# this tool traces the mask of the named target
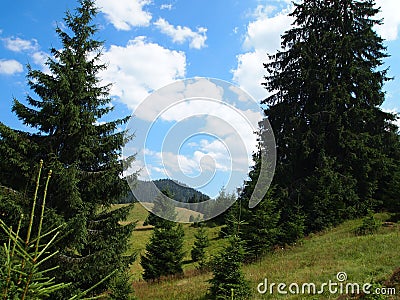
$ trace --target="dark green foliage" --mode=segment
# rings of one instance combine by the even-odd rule
[[[273,246],[277,244],[281,228],[278,224],[280,216],[280,211],[278,207],[279,201],[278,195],[270,188],[257,206],[252,209],[249,209],[249,201],[254,190],[256,182],[260,180],[259,175],[260,170],[259,165],[261,162],[260,152],[252,156],[255,164],[249,175],[250,179],[245,184],[239,198],[239,202],[241,205],[240,217],[243,223],[238,231],[239,237],[243,240],[246,251],[246,257],[252,259],[258,258],[262,255],[271,250]],[[259,145],[261,151],[262,144]]]
[[[110,291],[109,296],[108,294],[109,299],[118,300],[132,300],[136,299],[133,295],[134,289],[133,291],[132,280],[130,276],[129,276],[128,272],[119,272],[112,280],[110,284]]]
[[[184,258],[183,246],[184,232],[181,224],[177,225],[170,221],[167,223],[161,223],[156,226],[153,232],[149,242],[146,246],[146,254],[141,257],[141,266],[144,268],[143,279],[148,280],[157,280],[164,276],[179,275],[183,273],[182,266],[183,256]]]
[[[38,147],[36,143],[32,143],[32,136],[28,133],[23,132],[12,129],[0,122],[0,157],[3,159],[0,159],[0,184],[3,188],[5,185],[8,189],[19,190],[23,190],[24,194],[28,193],[27,189],[29,188],[29,192],[32,192],[34,188],[34,179],[32,170],[36,170],[37,163],[40,159],[40,155],[37,153]]]
[[[27,231],[25,233],[21,232],[23,217],[21,213],[16,230],[8,225],[0,218],[0,230],[6,234],[7,240],[0,249],[0,294],[3,299],[47,299],[54,298],[54,293],[60,290],[68,288],[71,284],[62,282],[57,283],[54,278],[48,275],[59,268],[59,266],[51,266],[43,269],[42,265],[48,260],[57,255],[57,251],[48,251],[57,240],[62,224],[45,232],[43,231],[44,225],[49,214],[45,214],[46,208],[45,208],[48,186],[52,171],[49,172],[45,181],[43,197],[39,197],[39,188],[41,181],[41,173],[43,166],[43,161],[41,161],[39,167],[32,203],[29,203],[31,207],[28,217]],[[93,299],[85,297],[90,291],[113,275],[114,271],[83,292],[75,291],[75,295],[68,300],[86,299]],[[17,191],[12,191],[12,195],[15,201],[21,196]],[[38,219],[35,214],[39,215]]]
[[[259,179],[260,171],[260,152],[253,155],[253,160],[255,164],[252,168],[249,174],[250,179],[246,181],[237,201],[229,210],[226,216],[226,225],[222,230],[222,235],[232,235],[237,234],[242,241],[246,251],[245,256],[246,261],[259,258],[265,253],[271,250],[277,244],[281,242],[280,238],[282,232],[281,225],[278,223],[280,218],[280,211],[278,207],[279,202],[279,198],[274,189],[269,189],[258,205],[249,210],[249,202],[254,191],[256,184]],[[259,147],[262,147],[261,142]]]
[[[300,208],[305,218],[305,232],[316,231],[336,224],[346,219],[366,214],[367,210],[382,206],[383,195],[389,196],[387,181],[399,165],[399,159],[394,157],[398,146],[397,128],[393,123],[395,116],[379,109],[385,98],[381,87],[387,79],[386,70],[382,68],[382,61],[386,56],[383,41],[372,28],[381,22],[374,19],[377,12],[372,1],[336,0],[332,1],[314,0],[305,0],[296,5],[292,15],[295,20],[292,28],[282,36],[281,50],[271,56],[265,66],[267,72],[265,85],[270,94],[262,103],[266,105],[265,114],[274,130],[277,147],[277,165],[273,183],[279,196],[281,215],[279,222],[283,228],[301,229],[301,218],[296,219],[295,207]],[[281,237],[290,242],[298,233],[288,237],[284,232]]]
[[[153,210],[159,214],[160,216],[151,213],[146,220],[146,224],[150,224],[155,226],[154,230],[146,247],[146,253],[141,258],[141,265],[144,269],[143,278],[146,280],[157,280],[164,276],[179,275],[183,273],[182,266],[184,254],[183,249],[184,233],[182,225],[174,222],[176,216],[175,207],[166,201],[166,197],[172,197],[171,193],[167,190],[162,192],[163,194],[155,199]]]
[[[68,284],[55,282],[54,278],[49,277],[47,274],[58,267],[54,267],[43,270],[38,267],[46,261],[58,253],[56,252],[49,253],[45,250],[54,242],[58,235],[60,227],[54,229],[47,232],[42,232],[42,227],[44,216],[44,203],[46,196],[43,197],[43,202],[40,211],[38,229],[34,227],[35,213],[37,206],[39,184],[41,168],[37,177],[37,182],[31,210],[29,218],[29,224],[27,230],[26,237],[22,237],[21,229],[22,213],[19,220],[17,228],[13,228],[6,225],[6,223],[0,218],[0,230],[5,234],[8,239],[0,249],[0,290],[2,299],[40,299],[47,298],[56,291],[68,287]],[[51,172],[48,173],[44,193],[46,195]],[[43,242],[43,236],[50,236],[50,240],[46,243]],[[32,233],[34,229],[37,229],[37,235],[34,237]]]
[[[355,229],[355,234],[358,235],[363,235],[372,234],[376,233],[381,226],[382,222],[376,219],[373,212],[371,210],[367,213],[369,214],[363,218],[362,223],[360,226]]]
[[[20,194],[14,191],[7,191],[4,187],[0,189],[0,219],[6,224],[10,226],[15,226],[20,220],[23,213],[21,205],[17,204],[20,202],[18,198],[21,198]],[[8,240],[8,236],[3,233],[5,232],[0,232],[0,245],[2,245]]]
[[[278,239],[281,229],[278,224],[280,213],[277,207],[277,201],[272,198],[270,191],[259,204],[254,208],[250,210],[248,209],[242,212],[242,217],[243,223],[240,227],[239,236],[244,242],[244,246],[246,250],[246,257],[252,259],[259,258],[267,252],[271,251],[273,247],[278,243]]]
[[[284,213],[281,214],[283,220],[280,226],[280,233],[277,239],[277,244],[282,245],[291,245],[300,238],[304,236],[305,232],[306,225],[305,220],[305,215],[300,206],[296,205],[289,208],[285,208]]]
[[[209,280],[211,285],[209,289],[210,299],[224,299],[228,300],[232,299],[232,293],[233,295],[233,299],[249,299],[251,295],[251,290],[249,284],[245,279],[241,267],[245,252],[243,248],[242,243],[239,238],[235,236],[231,236],[227,247],[212,260],[211,267],[213,274],[213,278]]]
[[[161,190],[168,190],[174,195],[174,199],[179,202],[188,203],[195,203],[205,201],[209,199],[208,196],[182,183],[173,180],[167,179],[161,179],[153,181],[157,188]]]
[[[32,69],[28,64],[28,83],[35,96],[27,96],[27,106],[15,99],[13,110],[22,122],[36,130],[36,133],[26,133],[17,131],[0,124],[0,149],[1,163],[0,184],[22,192],[32,192],[33,182],[28,171],[34,167],[39,158],[45,161],[46,169],[53,169],[53,183],[49,188],[47,206],[56,217],[57,222],[62,221],[66,223],[56,247],[61,252],[47,262],[48,266],[60,265],[60,269],[53,274],[58,282],[74,282],[59,294],[54,295],[53,299],[65,299],[76,293],[87,289],[117,269],[121,272],[127,269],[135,256],[125,257],[128,239],[133,231],[134,224],[123,226],[119,222],[126,219],[130,206],[111,211],[109,207],[127,193],[128,187],[125,181],[120,178],[122,171],[122,163],[120,159],[122,148],[129,138],[125,136],[126,132],[119,132],[117,127],[127,122],[128,117],[104,123],[97,122],[113,109],[107,105],[111,101],[109,94],[110,86],[102,86],[97,74],[107,67],[99,62],[103,43],[93,38],[98,30],[92,23],[97,11],[93,0],[79,0],[79,6],[74,13],[67,12],[64,21],[67,30],[58,27],[56,31],[62,43],[61,49],[51,48],[52,57],[48,59],[47,64],[51,74]],[[111,277],[90,292],[95,295],[108,290]],[[55,225],[50,223],[45,225],[51,227]],[[126,161],[128,166],[132,158]]]
[[[200,225],[195,235],[196,241],[195,239],[194,245],[191,251],[191,257],[193,261],[198,263],[197,267],[202,270],[207,264],[206,249],[209,245],[210,243],[206,232],[204,228],[204,225]]]
[[[400,213],[400,198],[398,197],[398,193],[400,189],[400,148],[399,144],[400,136],[395,136],[393,140],[387,143],[387,147],[390,154],[391,163],[388,167],[387,175],[383,177],[379,183],[378,190],[376,194],[377,198],[381,199],[382,201],[381,205],[377,208],[391,212]]]

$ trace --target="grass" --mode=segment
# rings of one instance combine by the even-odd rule
[[[125,223],[132,222],[137,222],[137,225],[129,242],[130,244],[130,253],[137,252],[138,257],[131,267],[131,273],[134,281],[138,281],[142,280],[142,275],[143,269],[140,264],[140,256],[145,253],[145,247],[149,240],[152,233],[152,226],[143,226],[143,222],[147,217],[149,213],[140,203],[136,203],[130,213]],[[191,260],[191,255],[190,253],[195,240],[194,236],[197,230],[198,229],[189,225],[191,224],[183,224],[185,236],[184,245],[184,253],[185,253],[183,269],[186,273],[194,272],[196,268],[195,264]],[[209,256],[214,255],[223,248],[225,241],[217,238],[221,227],[214,227],[210,228],[206,227],[206,231],[210,241],[210,245],[207,249]],[[192,214],[196,216],[198,213],[181,208],[177,208],[178,214],[179,216],[187,221]],[[114,206],[114,208],[121,207],[123,204]]]
[[[283,249],[278,249],[258,262],[244,266],[245,277],[249,280],[254,293],[251,299],[337,299],[339,295],[331,295],[327,293],[320,295],[293,295],[279,296],[276,292],[272,295],[257,293],[257,285],[267,277],[269,282],[290,284],[291,283],[314,283],[318,286],[329,281],[338,282],[335,275],[340,272],[347,272],[348,282],[361,283],[383,282],[388,279],[395,269],[400,267],[400,223],[390,227],[381,227],[376,234],[363,236],[356,236],[353,231],[363,222],[359,220],[352,220],[324,232],[312,235],[299,241],[296,245]],[[195,273],[193,263],[189,262],[190,251],[196,229],[185,224],[185,249],[186,253],[185,276],[181,278],[164,280],[157,283],[147,283],[140,280],[141,269],[138,261],[132,266],[135,294],[141,300],[151,299],[156,300],[178,300],[182,299],[199,300],[204,299],[208,286],[207,280],[211,278],[211,273]],[[132,247],[143,253],[145,245],[151,233],[151,229],[139,230],[133,232],[132,241]],[[219,227],[214,228],[207,228],[211,241],[211,246],[207,249],[211,256],[222,248],[224,241],[217,238]],[[132,219],[145,216],[145,214],[137,204],[132,214]],[[378,218],[385,220],[390,216],[386,214],[378,214]],[[400,299],[400,295],[397,296],[389,299]],[[400,294],[400,286],[396,294]]]

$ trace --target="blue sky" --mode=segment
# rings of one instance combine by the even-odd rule
[[[233,83],[248,93],[257,101],[266,97],[268,93],[260,86],[264,73],[261,63],[266,62],[266,53],[272,53],[279,47],[280,35],[290,26],[291,20],[286,16],[291,8],[290,1],[282,0],[271,1],[207,0],[97,0],[100,12],[95,21],[99,26],[98,39],[105,40],[103,61],[110,67],[100,75],[105,83],[110,82],[114,83],[111,93],[115,109],[110,118],[132,114],[152,92],[182,79],[196,77],[211,77]],[[165,116],[154,122],[155,133],[149,135],[145,148],[141,149],[139,145],[131,145],[130,149],[139,153],[136,168],[149,167],[148,173],[141,174],[143,178],[162,178],[168,175],[183,182],[192,184],[191,180],[204,171],[209,178],[207,184],[199,186],[201,190],[213,196],[224,186],[233,191],[246,177],[247,169],[243,168],[236,173],[232,172],[232,162],[237,166],[235,158],[226,159],[239,148],[229,143],[238,129],[233,126],[229,134],[227,125],[235,124],[233,109],[219,118],[217,113],[213,118],[203,115],[201,120],[195,116],[197,108],[195,104],[182,109],[191,119],[188,133],[179,140],[179,153],[164,149],[160,143],[171,129],[183,120]],[[30,63],[34,68],[46,71],[45,60],[51,47],[61,47],[54,30],[57,25],[62,27],[64,14],[67,9],[73,9],[78,3],[70,0],[5,1],[0,12],[0,121],[14,128],[25,129],[11,110],[13,96],[23,102],[27,93],[31,93],[26,85],[26,64]],[[381,17],[385,18],[385,24],[375,29],[386,39],[385,44],[391,57],[385,61],[394,80],[385,85],[387,100],[383,106],[385,110],[400,111],[399,99],[400,93],[400,44],[398,31],[400,22],[400,2],[396,0],[377,0],[378,5],[382,7]],[[257,107],[249,100],[247,108],[237,93],[230,96],[226,93],[215,97],[251,114],[245,114],[251,121],[256,121]],[[248,146],[247,154],[241,154],[244,161],[250,157],[255,138],[252,134],[242,131],[235,139]],[[138,140],[142,141],[147,138],[141,130],[149,124],[146,118],[136,117],[129,126],[137,132]],[[171,169],[177,161],[184,176],[179,176]],[[213,87],[208,86],[207,93],[212,93],[212,89],[219,86],[215,81]],[[226,185],[234,177],[231,186]],[[220,129],[215,132],[209,128]]]

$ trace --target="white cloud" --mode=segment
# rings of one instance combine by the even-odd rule
[[[172,6],[173,8],[172,4],[162,4],[160,7],[161,10],[172,10]]]
[[[44,66],[48,58],[48,54],[42,51],[39,51],[34,53],[33,52],[32,56],[34,63],[38,65]]]
[[[383,38],[389,41],[397,40],[398,36],[398,32],[400,23],[400,13],[399,15],[400,7],[400,2],[397,0],[376,0],[376,6],[381,8],[381,12],[377,15],[378,19],[383,18],[384,24],[380,25],[376,29],[379,35]]]
[[[143,144],[150,145],[153,138],[162,141],[161,148],[155,147],[139,153],[139,160],[147,163],[144,177],[157,174],[166,175],[191,185],[201,186],[214,178],[214,174],[236,176],[243,175],[242,181],[248,172],[249,165],[252,165],[252,154],[256,149],[257,137],[253,132],[257,130],[259,122],[262,118],[262,113],[257,104],[239,98],[244,97],[238,88],[205,78],[196,78],[175,82],[156,91],[134,111],[135,119],[143,120],[146,127],[140,132],[147,132]],[[157,130],[158,126],[165,126],[166,132]],[[236,93],[237,97],[232,97],[232,93]],[[196,136],[195,140],[190,140],[192,136]],[[138,145],[143,145],[140,140]],[[163,169],[164,173],[159,171]],[[203,134],[206,138],[202,138]]]
[[[255,50],[255,51],[244,53],[237,56],[238,63],[238,67],[233,71],[233,80],[238,83],[238,85],[254,98],[258,102],[266,97],[267,93],[266,89],[260,84],[266,80],[264,80],[265,70],[263,67],[263,63],[267,62],[267,55],[266,51],[259,50]]]
[[[160,152],[146,151],[145,155],[147,155],[146,161],[148,161],[146,167],[150,174],[152,169],[159,173],[168,174],[173,178],[182,173],[189,177],[198,176],[201,174],[218,172],[241,172],[246,175],[248,171],[248,166],[252,164],[251,155],[248,155],[243,141],[239,143],[237,136],[229,135],[229,136],[210,141],[205,139],[199,142],[190,154],[184,154],[166,151]],[[159,170],[154,170],[156,166]]]
[[[48,60],[49,56],[46,52],[40,51],[38,51],[33,53],[32,52],[31,56],[35,64],[40,66],[41,67],[43,72],[47,74],[51,74],[51,72],[49,68],[46,64],[47,60]]]
[[[167,35],[172,38],[173,42],[181,44],[187,41],[189,41],[190,48],[200,49],[205,47],[205,43],[207,38],[206,34],[207,30],[206,28],[202,27],[197,28],[197,32],[191,31],[193,30],[185,26],[179,26],[181,25],[176,26],[169,24],[164,18],[159,18],[154,24],[161,32]]]
[[[203,172],[212,171],[210,172],[219,171],[231,171],[231,161],[227,150],[220,141],[215,141],[211,142],[206,141],[202,141],[204,145],[190,155],[185,155],[169,152],[162,152],[152,153],[152,157],[158,161],[159,165],[149,164],[146,165],[147,169],[153,170],[160,173],[172,175],[171,177],[175,177],[175,174],[182,173],[188,176],[197,175]],[[218,150],[218,144],[222,145]],[[152,166],[149,169],[148,165]]]
[[[151,92],[160,88],[180,78],[184,77],[186,69],[186,55],[182,52],[167,49],[157,44],[146,41],[144,37],[138,37],[129,41],[125,47],[113,45],[104,53],[103,60],[109,67],[99,75],[107,83],[114,83],[110,92],[112,96],[116,96],[130,108],[134,110]]]
[[[144,7],[152,2],[149,0],[120,0],[116,1],[110,0],[97,0],[97,4],[102,12],[105,14],[107,20],[112,23],[115,28],[119,30],[129,30],[135,26],[149,26],[152,15],[148,12],[144,10]]]
[[[7,49],[16,52],[21,52],[25,51],[33,59],[33,63],[41,67],[42,71],[50,75],[49,67],[45,64],[49,56],[48,54],[40,50],[39,51],[40,47],[36,39],[26,40],[22,39],[18,37],[8,37],[2,39]]]
[[[399,111],[400,111],[398,108],[387,109],[389,108],[382,108],[383,111],[388,113],[395,114],[396,114],[397,119],[396,117],[396,120],[392,123],[396,124],[400,129],[400,115]]]
[[[221,108],[219,115],[211,115],[206,118],[206,124],[202,130],[212,134],[221,138],[226,145],[230,152],[231,157],[233,157],[235,167],[247,170],[247,168],[252,162],[252,153],[256,151],[257,142],[256,141],[257,137],[254,133],[258,128],[258,122],[262,119],[262,115],[261,111],[243,110],[231,111],[229,112],[225,109]]]
[[[277,7],[273,5],[265,5],[259,4],[254,11],[250,13],[250,16],[256,19],[261,19],[270,14],[277,9]]]
[[[205,101],[189,100],[188,99],[206,95],[213,100],[221,101],[224,93],[222,88],[219,87],[205,78],[197,78],[199,79],[184,81],[178,81],[152,93],[151,97],[142,103],[135,111],[135,116],[143,120],[152,121],[158,118],[158,116],[161,112],[161,119],[168,121],[181,121],[189,116],[192,116],[204,114],[210,114],[221,106],[217,106],[210,100],[209,105],[205,105]],[[153,104],[157,102],[157,106]]]
[[[15,60],[0,60],[0,74],[11,75],[22,72],[23,70],[23,66],[22,64]]]
[[[2,39],[5,44],[5,47],[10,50],[15,52],[30,51],[35,51],[38,49],[38,45],[37,40],[34,39],[30,40],[25,40],[18,37],[10,37]]]
[[[287,8],[271,17],[267,17],[275,8],[269,5],[263,6],[259,5],[253,14],[257,19],[248,24],[247,31],[244,41],[243,46],[248,51],[237,56],[238,65],[236,69],[232,70],[233,80],[243,89],[249,94],[259,101],[267,97],[267,92],[261,83],[265,82],[264,77],[266,73],[262,63],[267,63],[267,54],[274,54],[280,47],[281,35],[290,28],[292,22],[292,18],[288,16],[288,12],[292,9],[291,3]]]
[[[269,5],[258,5],[252,16],[257,18],[248,24],[247,31],[243,45],[244,49],[248,51],[237,56],[238,65],[232,72],[234,81],[242,88],[259,101],[267,97],[268,93],[260,83],[265,82],[264,77],[266,73],[262,63],[268,63],[267,54],[274,54],[280,47],[280,36],[291,27],[293,20],[287,15],[292,9],[292,5],[289,3],[287,8],[278,13],[273,16],[269,17],[274,10],[274,7]],[[398,30],[400,23],[400,15],[398,12],[400,8],[400,2],[397,0],[377,0],[377,6],[382,8],[382,12],[376,17],[384,19],[384,24],[376,28],[379,34],[385,39],[390,41],[398,39]],[[281,1],[286,3],[289,1]]]
[[[192,80],[178,81],[155,92],[135,110],[135,117],[151,122],[158,119],[166,121],[172,124],[184,124],[186,130],[202,133],[219,138],[221,142],[227,145],[224,149],[229,149],[230,153],[222,155],[217,155],[223,148],[212,148],[203,145],[189,144],[193,151],[198,151],[196,164],[189,160],[177,157],[167,156],[169,162],[172,167],[178,168],[180,164],[185,166],[184,171],[199,165],[200,157],[207,155],[215,162],[217,169],[222,170],[232,169],[230,162],[223,159],[221,163],[217,158],[226,157],[232,157],[234,168],[247,173],[247,169],[252,160],[251,154],[256,150],[256,135],[251,134],[258,129],[258,123],[262,118],[262,114],[255,102],[253,106],[246,102],[245,108],[239,108],[243,104],[229,102],[225,99],[233,89],[225,89],[206,78],[197,78]],[[237,93],[239,98],[241,97],[236,88],[232,91]],[[209,159],[205,159],[203,163],[207,166]],[[176,138],[173,143],[180,142]]]
[[[274,16],[269,18],[264,15],[259,18],[253,22],[248,24],[246,37],[244,43],[244,47],[247,49],[263,50],[266,52],[273,53],[280,48],[281,36],[285,30],[289,29],[293,20],[288,15],[288,10],[283,10],[283,11]]]
[[[251,95],[250,95],[242,89],[236,86],[234,86],[232,85],[229,89],[234,93],[237,95],[239,101],[246,102],[250,101],[254,101],[255,100],[251,98]]]
[[[216,163],[217,169],[224,170],[232,169],[230,163],[226,158],[232,158],[234,169],[239,169],[246,172],[248,167],[252,160],[251,155],[256,149],[256,135],[252,134],[258,127],[258,123],[262,118],[261,110],[257,112],[250,110],[242,110],[225,104],[212,101],[204,101],[200,99],[199,101],[184,101],[177,105],[170,108],[162,117],[167,120],[179,122],[194,116],[201,117],[204,121],[204,126],[195,131],[219,138],[221,141],[209,144],[202,143],[198,146],[199,154],[209,155]]]

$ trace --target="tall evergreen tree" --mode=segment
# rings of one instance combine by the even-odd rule
[[[65,299],[74,292],[87,289],[116,269],[125,270],[133,260],[135,256],[125,256],[128,239],[132,232],[134,224],[124,226],[120,225],[120,221],[126,219],[130,207],[109,211],[110,205],[118,201],[127,191],[127,185],[120,177],[122,171],[121,150],[126,141],[125,133],[117,130],[119,125],[126,123],[129,117],[103,123],[96,122],[113,110],[107,105],[111,100],[109,93],[110,86],[102,86],[98,73],[107,67],[100,62],[102,42],[95,39],[97,27],[91,23],[98,12],[93,0],[80,0],[78,8],[73,13],[67,12],[64,20],[66,29],[57,27],[56,31],[62,44],[62,49],[51,48],[52,57],[47,62],[50,73],[34,70],[28,65],[28,84],[36,96],[27,96],[28,106],[15,99],[13,110],[21,121],[37,131],[36,133],[19,132],[0,124],[0,136],[1,168],[0,183],[14,189],[23,191],[31,186],[29,171],[40,159],[44,160],[47,168],[53,170],[53,182],[49,188],[47,205],[67,223],[62,238],[58,243],[60,252],[52,263],[61,267],[53,274],[59,282],[74,282],[64,293],[57,296],[61,299]],[[94,294],[107,290],[112,277],[94,290]]]
[[[352,0],[305,0],[296,5],[291,15],[295,20],[292,28],[282,36],[281,50],[269,57],[270,61],[264,65],[267,71],[265,86],[271,95],[261,103],[268,105],[265,113],[275,133],[277,148],[277,166],[274,181],[282,204],[281,223],[289,222],[292,207],[299,206],[305,212],[307,231],[318,230],[337,223],[344,219],[358,216],[379,205],[378,192],[384,188],[381,183],[384,178],[390,174],[394,164],[389,149],[398,144],[396,136],[396,127],[392,122],[396,117],[392,114],[384,112],[380,107],[384,100],[383,85],[387,78],[387,70],[382,68],[382,60],[387,56],[382,38],[378,36],[373,27],[382,22],[374,18],[378,11],[373,0],[356,1]]]

